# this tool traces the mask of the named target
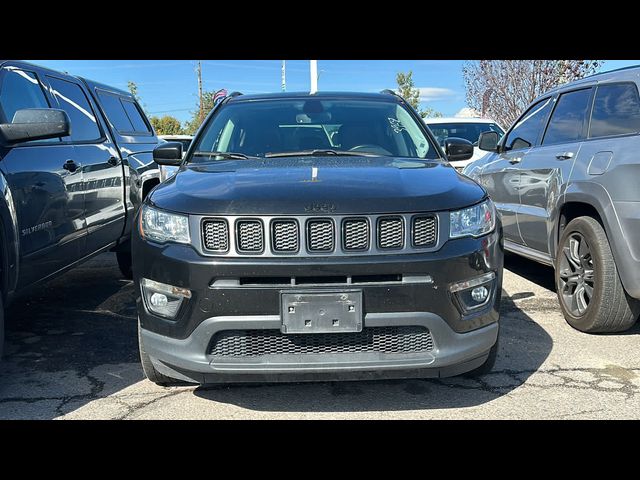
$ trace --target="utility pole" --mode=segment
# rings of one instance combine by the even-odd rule
[[[310,94],[314,94],[317,93],[318,87],[318,79],[317,60],[310,60]]]
[[[204,119],[204,110],[203,99],[202,78],[201,65],[201,61],[198,61],[196,69],[198,82],[199,100],[199,120],[201,124]]]
[[[284,93],[286,90],[286,60],[282,60],[281,82],[281,88]]]

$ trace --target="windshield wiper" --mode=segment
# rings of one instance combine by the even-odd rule
[[[326,149],[315,149],[313,150],[308,150],[293,152],[287,152],[265,153],[266,158],[289,157],[294,156],[357,156],[378,157],[381,155],[367,152],[357,152]]]
[[[193,156],[217,157],[221,157],[227,159],[260,159],[260,157],[253,156],[249,156],[242,153],[230,152],[221,152],[213,151],[215,152],[201,151],[197,151],[193,153]]]

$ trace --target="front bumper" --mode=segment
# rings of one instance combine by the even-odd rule
[[[159,372],[174,378],[201,383],[240,381],[298,381],[336,378],[349,379],[388,377],[435,377],[455,375],[475,368],[484,362],[497,339],[503,256],[500,226],[495,232],[479,239],[467,238],[447,241],[440,250],[423,254],[333,258],[221,259],[203,257],[186,245],[156,245],[142,240],[135,232],[133,239],[134,278],[140,294],[140,279],[145,278],[191,290],[192,296],[173,321],[151,314],[139,296],[138,303],[142,342],[154,365]],[[361,352],[357,353],[274,354],[250,357],[220,357],[211,355],[211,343],[217,333],[225,331],[279,331],[281,326],[280,311],[280,293],[302,289],[298,286],[243,285],[226,279],[294,276],[334,277],[343,276],[401,275],[402,281],[342,286],[363,291],[364,328],[416,326],[428,329],[434,345],[429,351],[406,353]],[[465,315],[449,289],[451,284],[476,277],[489,272],[496,273],[488,304]],[[341,285],[305,285],[303,290],[340,291]],[[428,276],[431,283],[421,280]]]

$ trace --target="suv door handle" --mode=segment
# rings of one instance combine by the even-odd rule
[[[509,163],[512,164],[517,164],[521,162],[522,161],[522,157],[514,157],[510,159],[509,158]]]
[[[573,158],[574,154],[573,152],[561,152],[563,153],[558,153],[556,156],[557,159],[561,160],[565,160]]]
[[[72,173],[73,173],[79,169],[81,165],[77,164],[74,160],[68,159],[63,165],[63,169],[67,170]]]
[[[118,166],[120,164],[120,160],[116,157],[115,156],[111,156],[107,161],[110,165],[114,166]]]

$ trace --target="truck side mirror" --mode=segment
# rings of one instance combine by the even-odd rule
[[[58,109],[22,109],[15,112],[12,122],[8,123],[0,124],[0,135],[5,143],[11,144],[28,141],[39,140],[62,137],[70,135],[71,129],[69,117],[65,111]]]

